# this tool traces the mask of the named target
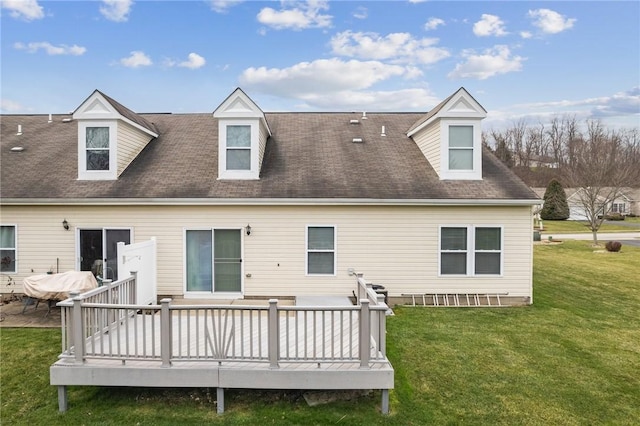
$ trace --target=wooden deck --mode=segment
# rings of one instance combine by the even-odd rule
[[[276,300],[271,300],[267,306],[172,305],[170,300],[163,300],[161,305],[142,306],[127,304],[127,295],[135,294],[130,287],[135,285],[135,277],[127,283],[115,283],[106,289],[76,296],[62,303],[63,351],[59,360],[50,367],[50,383],[58,387],[60,412],[68,407],[66,385],[166,387],[214,387],[218,389],[218,413],[224,411],[224,389],[231,388],[328,390],[333,389],[382,389],[382,413],[388,413],[388,391],[393,388],[394,371],[385,354],[385,306],[373,292],[367,292],[366,283],[358,294],[363,296],[358,306],[279,306]],[[107,303],[111,297],[121,303]],[[370,298],[376,298],[372,307]]]

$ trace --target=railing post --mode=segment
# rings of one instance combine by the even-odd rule
[[[279,368],[278,360],[279,356],[279,324],[277,303],[278,299],[269,299],[268,322],[268,348],[270,368],[275,369]]]
[[[378,312],[379,318],[379,326],[378,349],[383,357],[386,357],[386,312],[380,311]]]
[[[71,292],[70,295],[73,301],[72,318],[72,326],[73,342],[75,358],[75,364],[84,364],[84,355],[85,350],[84,343],[84,334],[82,316],[82,299],[79,292]]]
[[[360,368],[369,368],[370,352],[370,317],[369,300],[366,298],[360,301],[361,306],[360,310],[359,327],[359,344]]]
[[[132,304],[136,304],[138,303],[137,296],[137,285],[138,287],[137,277],[138,271],[131,271],[130,273],[133,277],[132,284],[130,287],[128,297],[129,302],[128,303]]]
[[[171,325],[170,310],[169,308],[171,300],[170,298],[161,299],[161,353],[162,367],[171,367]]]
[[[366,293],[365,288],[361,285],[361,281],[364,283],[363,273],[357,273],[356,275],[357,289],[357,296],[358,298],[357,303],[359,304],[361,300],[365,299],[366,297]]]

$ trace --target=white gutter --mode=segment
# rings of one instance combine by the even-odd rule
[[[66,206],[71,205],[90,206],[159,205],[170,205],[175,206],[186,205],[223,206],[246,205],[281,205],[285,206],[298,205],[387,205],[398,206],[526,206],[539,205],[543,203],[543,199],[395,199],[337,198],[254,198],[186,198],[182,199],[170,198],[87,198],[51,199],[45,198],[23,199],[9,198],[1,201],[0,205],[6,206],[11,205],[21,206],[26,205],[45,205]]]

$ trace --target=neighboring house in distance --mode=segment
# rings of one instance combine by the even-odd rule
[[[640,216],[640,188],[622,188],[618,197],[612,202],[605,204],[603,199],[602,213],[611,214],[618,213],[624,216],[632,215],[636,216]],[[580,201],[580,194],[581,188],[565,188],[565,192],[570,211],[570,216],[567,220],[585,221],[587,218],[584,208]],[[543,199],[546,188],[532,188],[539,197]],[[607,192],[610,188],[604,188],[603,191]]]
[[[462,87],[428,113],[283,112],[266,114],[240,89],[236,89],[211,113],[177,114],[137,114],[96,89],[71,115],[2,115],[1,150],[2,258],[2,292],[8,292],[7,275],[20,284],[24,277],[50,270],[90,270],[112,279],[118,276],[115,248],[116,242],[134,243],[157,237],[158,296],[211,299],[290,297],[305,295],[351,295],[356,283],[349,271],[363,272],[369,281],[385,286],[392,301],[404,294],[435,293],[502,293],[516,303],[532,302],[532,207],[541,202],[535,193],[481,145],[481,122],[487,111]]]

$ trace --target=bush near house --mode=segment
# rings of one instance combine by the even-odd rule
[[[622,246],[622,245],[620,242],[616,241],[608,241],[605,245],[606,250],[610,252],[619,252]]]

